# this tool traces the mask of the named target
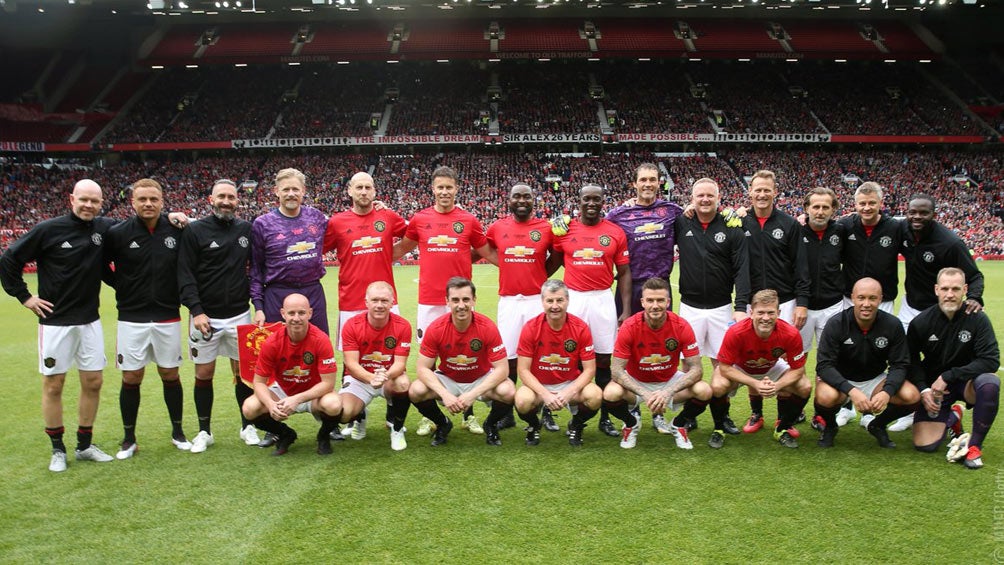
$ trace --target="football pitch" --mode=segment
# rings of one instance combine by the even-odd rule
[[[503,447],[492,447],[457,425],[445,446],[434,448],[413,433],[420,416],[413,408],[408,415],[408,450],[391,452],[380,398],[371,406],[368,438],[334,443],[334,456],[320,457],[313,452],[317,423],[303,414],[290,421],[301,437],[286,457],[269,457],[270,451],[246,446],[238,438],[239,419],[228,370],[220,363],[215,381],[214,446],[201,455],[179,452],[170,443],[170,428],[156,370],[148,367],[137,429],[139,452],[133,459],[102,464],[72,461],[79,381],[72,371],[64,392],[66,442],[71,452],[69,471],[57,474],[46,471],[50,448],[41,417],[35,318],[9,296],[0,301],[0,384],[6,393],[0,438],[0,465],[7,485],[0,492],[0,563],[118,563],[141,562],[182,563],[660,563],[679,562],[746,563],[987,563],[1004,561],[1004,419],[992,430],[984,446],[985,467],[978,472],[944,462],[944,451],[925,455],[912,450],[909,431],[889,434],[900,447],[883,451],[856,421],[841,430],[835,449],[823,450],[815,446],[818,434],[803,423],[799,450],[784,449],[767,432],[727,438],[723,450],[709,450],[710,415],[705,411],[691,436],[695,449],[683,451],[653,429],[647,412],[636,449],[624,450],[589,423],[582,448],[571,449],[562,433],[544,433],[539,447],[524,447],[522,425],[502,432]],[[118,404],[120,376],[112,363],[106,371],[94,442],[113,455],[122,435]],[[988,292],[984,300],[1000,341],[1004,335],[1004,263],[982,262]],[[475,266],[479,311],[495,318],[498,271],[492,266]],[[414,323],[418,267],[398,267],[395,272],[402,314]],[[193,365],[186,360],[182,367],[185,401],[185,429],[190,439],[198,431],[192,397]],[[105,286],[101,302],[107,354],[112,361],[116,319],[113,293]],[[330,268],[325,282],[331,322],[337,320],[337,272]],[[732,416],[739,423],[750,415],[744,390],[733,401]],[[776,416],[775,402],[767,400],[764,408],[768,424]],[[563,430],[570,416],[565,411],[556,414]],[[487,408],[478,404],[475,412],[483,419]],[[807,365],[814,375],[814,354]]]

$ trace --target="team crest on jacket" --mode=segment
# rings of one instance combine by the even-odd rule
[[[783,238],[784,234],[783,230],[779,228],[775,228],[771,233],[772,237],[779,240]]]
[[[932,263],[934,260],[934,256],[933,252],[929,251],[925,251],[922,255],[922,259],[927,263]]]
[[[374,228],[377,232],[381,232],[385,231],[386,227],[386,226],[385,222],[381,221],[377,220],[379,221],[374,222],[373,226]]]
[[[785,354],[785,350],[780,347],[776,347],[771,350],[771,355],[776,358],[780,358],[781,357]]]
[[[564,342],[563,346],[566,352],[574,352],[577,348],[577,343],[574,339],[569,339]]]
[[[537,230],[532,230],[529,234],[530,239],[535,242],[537,242],[541,240],[542,236],[541,232]]]
[[[882,236],[879,240],[879,245],[882,247],[888,247],[892,245],[892,238],[888,236]]]
[[[875,339],[875,344],[877,348],[882,349],[886,348],[888,345],[888,339],[884,337],[879,337]]]
[[[245,236],[241,236],[238,240],[238,245],[242,248],[247,248],[249,244],[249,239]]]
[[[177,243],[176,239],[174,237],[170,236],[164,239],[164,244],[167,248],[172,249],[176,248]]]
[[[303,363],[309,365],[314,363],[315,357],[313,353],[309,351],[308,351],[303,354]]]
[[[472,339],[470,342],[470,349],[475,352],[482,350],[483,345],[482,341],[479,339]]]
[[[458,234],[462,233],[464,230],[464,225],[463,223],[458,221],[459,222],[454,222],[452,226],[454,232]]]
[[[971,340],[972,334],[967,330],[962,330],[958,335],[959,341],[963,343],[967,343]]]
[[[599,244],[603,246],[609,246],[611,242],[611,238],[607,235],[601,235],[598,239]]]
[[[669,351],[674,351],[679,347],[679,343],[676,339],[670,338],[665,340],[664,344],[668,352]]]
[[[832,246],[836,246],[840,244],[840,239],[838,235],[835,234],[830,236],[829,241]]]
[[[387,349],[392,349],[396,347],[397,343],[396,337],[389,336],[384,339],[384,347]]]
[[[716,243],[723,243],[726,239],[726,235],[722,232],[718,232],[714,234],[713,238]]]
[[[93,233],[91,236],[91,240],[94,245],[99,246],[102,244],[102,235],[99,233]]]
[[[44,364],[46,368],[50,368],[50,369],[54,367],[56,363],[56,360],[52,357],[46,357],[44,360]]]

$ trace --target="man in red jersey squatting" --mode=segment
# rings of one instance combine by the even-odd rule
[[[293,293],[286,296],[280,313],[285,323],[284,330],[271,335],[264,342],[256,365],[253,386],[255,394],[246,400],[242,412],[256,427],[277,436],[273,455],[285,455],[298,436],[296,432],[284,421],[296,413],[309,412],[322,423],[317,435],[317,452],[321,455],[332,454],[330,433],[336,425],[341,411],[340,397],[334,391],[337,369],[330,338],[310,322],[313,312],[308,300],[303,294]],[[267,383],[270,379],[275,381],[270,387]]]
[[[613,351],[618,322],[630,317],[632,294],[630,260],[626,236],[620,227],[602,218],[603,188],[587,184],[580,189],[580,217],[570,223],[567,234],[556,238],[555,249],[561,256],[565,268],[564,280],[569,290],[569,312],[587,322],[593,336],[597,365],[596,384],[603,389],[610,381],[610,357]],[[619,436],[604,409],[599,422],[600,431],[612,437]],[[618,319],[611,287],[614,280],[613,272],[616,267],[618,288],[622,305],[622,316]]]
[[[512,187],[509,197],[509,208],[513,215],[497,221],[488,228],[487,237],[489,244],[498,256],[499,282],[499,299],[496,319],[508,355],[509,377],[515,385],[517,374],[517,348],[521,331],[528,322],[543,312],[540,293],[541,286],[558,267],[557,254],[553,252],[553,236],[550,225],[546,220],[533,217],[534,193],[530,186],[525,184],[517,184]],[[545,408],[544,426],[551,431],[559,429]],[[499,423],[502,429],[515,426],[515,421],[510,413]]]
[[[722,422],[728,411],[729,399],[742,384],[763,397],[778,397],[779,421],[775,428],[774,436],[783,447],[797,448],[798,444],[788,431],[800,414],[810,395],[812,388],[804,369],[806,357],[802,350],[802,341],[799,331],[791,324],[779,318],[779,305],[777,293],[770,288],[756,292],[751,300],[751,317],[735,324],[727,331],[719,352],[719,373],[713,377],[711,409],[715,428],[708,442],[711,448],[722,448],[724,441]]]
[[[391,312],[399,314],[393,275],[393,251],[394,239],[404,237],[406,222],[396,213],[388,209],[375,207],[375,184],[372,176],[364,172],[359,172],[351,177],[346,190],[352,202],[350,209],[331,216],[326,227],[323,247],[324,253],[335,249],[339,263],[338,280],[339,286],[337,348],[344,351],[342,330],[350,319],[367,311],[367,306],[364,300],[368,286],[373,282],[382,281],[391,286]],[[357,415],[357,421],[351,430],[351,437],[356,440],[362,440],[366,434],[366,415],[364,411]],[[342,434],[348,434],[350,430],[343,430]]]
[[[631,316],[621,327],[618,333],[612,363],[612,382],[605,388],[603,397],[610,413],[624,421],[620,446],[628,450],[636,445],[640,422],[632,410],[644,401],[654,416],[676,411],[683,402],[694,398],[699,399],[703,404],[688,403],[684,405],[683,412],[671,422],[670,431],[680,449],[693,449],[684,421],[700,412],[711,397],[711,388],[704,380],[699,348],[693,331],[687,321],[670,311],[670,289],[666,279],[653,277],[643,283],[640,302],[644,311]],[[684,371],[678,370],[683,355]]]
[[[416,366],[418,379],[410,387],[409,395],[419,412],[437,426],[431,444],[435,446],[445,444],[453,424],[436,405],[437,398],[453,414],[464,413],[476,400],[491,401],[491,410],[484,424],[486,443],[496,446],[502,445],[497,428],[497,421],[512,409],[514,386],[509,380],[505,349],[497,328],[490,318],[474,311],[476,300],[476,289],[469,279],[454,276],[446,284],[446,297],[450,312],[438,318],[430,324],[422,342]]]
[[[458,191],[458,176],[455,170],[449,167],[441,166],[434,170],[432,186],[434,205],[418,212],[410,220],[403,240],[394,246],[394,260],[419,247],[419,290],[416,334],[419,342],[423,340],[425,331],[431,322],[450,311],[444,299],[447,281],[454,277],[462,277],[469,280],[472,276],[471,248],[494,265],[498,263],[490,248],[482,225],[474,215],[456,206],[456,198]],[[472,412],[465,415],[464,425],[473,433],[483,433]],[[418,435],[428,435],[432,427],[424,421],[419,426]]]
[[[559,410],[567,406],[573,416],[568,428],[569,445],[582,446],[582,429],[600,406],[603,392],[593,383],[596,365],[591,333],[587,324],[578,317],[568,314],[569,291],[561,280],[547,280],[540,289],[544,312],[528,322],[521,332],[518,350],[518,370],[522,385],[516,393],[516,408],[521,418],[529,424],[525,441],[527,445],[539,445],[541,421],[536,412],[542,404],[553,410]]]
[[[410,381],[406,372],[406,365],[409,354],[412,329],[408,321],[391,310],[395,300],[393,287],[388,282],[378,281],[370,284],[365,293],[366,311],[348,320],[342,330],[342,349],[344,357],[343,385],[340,394],[342,406],[341,421],[350,421],[363,411],[375,397],[381,396],[387,400],[389,417],[392,426],[390,434],[392,450],[399,451],[407,447],[404,432],[404,423],[410,403],[408,396]]]

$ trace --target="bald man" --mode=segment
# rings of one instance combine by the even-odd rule
[[[337,368],[329,336],[310,322],[313,312],[307,297],[298,293],[291,293],[284,300],[280,313],[285,323],[284,331],[274,333],[265,340],[256,364],[253,384],[254,394],[245,401],[243,407],[244,416],[258,428],[274,434],[277,438],[273,455],[285,455],[298,436],[285,422],[292,414],[308,412],[321,422],[317,437],[317,454],[329,456],[332,452],[329,434],[334,429],[341,411],[340,396],[334,391]],[[271,386],[267,384],[270,380],[275,381]]]
[[[391,312],[399,314],[397,304],[392,265],[394,238],[403,238],[406,226],[404,219],[393,211],[375,206],[375,183],[372,176],[364,172],[358,172],[351,177],[347,187],[347,193],[353,203],[350,208],[329,218],[324,239],[324,253],[335,249],[339,263],[338,279],[339,287],[339,314],[337,332],[337,349],[343,350],[343,329],[351,318],[367,311],[365,297],[368,286],[373,282],[382,281],[388,283],[391,289]],[[363,410],[351,430],[352,439],[363,439],[366,433],[365,418],[367,414]]]
[[[46,433],[51,440],[52,450],[49,470],[55,472],[66,471],[66,448],[63,442],[63,417],[62,394],[66,374],[73,364],[77,365],[81,383],[76,452],[76,459],[103,462],[113,461],[111,457],[91,443],[93,425],[98,407],[105,363],[103,331],[99,317],[99,298],[102,275],[102,237],[115,222],[100,216],[103,200],[102,189],[96,182],[84,179],[76,183],[69,197],[71,210],[69,214],[41,222],[10,246],[0,259],[0,280],[5,291],[39,318],[38,346],[39,370],[43,377],[42,409]],[[32,295],[22,275],[25,264],[33,261],[37,263],[38,293]]]
[[[880,309],[882,302],[882,285],[877,279],[863,278],[854,283],[851,294],[852,306],[835,315],[826,323],[819,341],[817,355],[817,374],[819,378],[815,398],[817,414],[823,417],[825,425],[817,445],[825,448],[832,447],[839,428],[836,422],[836,412],[848,397],[859,412],[878,414],[866,428],[882,448],[895,448],[895,444],[889,437],[885,427],[888,423],[917,409],[921,397],[916,387],[906,379],[910,357],[902,325],[896,317]]]

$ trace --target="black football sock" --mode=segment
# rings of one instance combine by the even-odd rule
[[[493,400],[491,404],[491,409],[484,423],[485,428],[493,429],[497,427],[499,420],[512,412],[513,408],[513,404],[504,403],[498,400]]]
[[[207,433],[211,433],[210,421],[214,399],[213,379],[195,379],[194,388],[194,401],[198,419],[199,429]]]
[[[183,406],[183,388],[179,378],[174,380],[162,380],[165,404],[167,408],[172,427],[172,436],[177,439],[184,436],[182,428]]]
[[[916,403],[908,405],[897,405],[889,403],[886,408],[881,414],[877,415],[869,426],[873,425],[884,429],[889,423],[902,417],[914,413],[920,407],[920,403]]]
[[[817,403],[814,403],[814,408],[816,415],[820,416],[824,420],[826,428],[837,428],[836,415],[841,408],[841,406],[831,407],[825,407]]]
[[[693,398],[685,402],[684,406],[680,414],[673,419],[672,424],[675,427],[683,427],[687,420],[696,420],[698,416],[704,412],[709,402]]]
[[[785,430],[794,425],[808,401],[808,398],[792,394],[786,397],[778,397],[779,423],[776,429]]]
[[[252,421],[253,425],[257,428],[277,436],[282,435],[285,429],[290,429],[286,425],[271,418],[268,414],[264,414]]]
[[[541,429],[541,422],[536,409],[534,409],[525,414],[517,411],[519,417],[527,423],[532,429],[537,430]]]
[[[724,430],[724,420],[728,417],[730,406],[730,398],[726,395],[721,397],[713,397],[710,402],[710,410],[712,415],[714,428],[716,430]]]
[[[611,380],[611,371],[610,367],[602,368],[597,367],[596,371],[595,384],[603,390]],[[604,404],[601,404],[600,413],[600,417],[601,421],[605,420],[609,420],[609,412]]]
[[[332,417],[325,415],[320,415],[321,424],[317,436],[318,440],[329,438],[330,434],[338,425],[339,417]]]
[[[974,380],[975,398],[975,403],[972,414],[972,428],[969,442],[970,446],[982,447],[982,442],[993,423],[998,412],[1000,388],[1000,379],[994,374],[981,374]]]
[[[576,414],[572,418],[569,425],[569,429],[580,429],[584,427],[586,423],[594,416],[596,415],[597,411],[590,409],[583,403],[578,405],[578,409]]]
[[[604,401],[602,405],[606,408],[608,412],[624,422],[625,426],[633,428],[638,424],[637,419],[634,414],[632,414],[626,402],[622,401],[610,402]]]
[[[241,416],[241,430],[252,423],[243,414],[242,407],[247,398],[251,397],[253,394],[253,389],[245,384],[239,378],[235,380],[234,388],[235,396]]]
[[[439,427],[448,425],[449,420],[438,407],[436,400],[431,399],[416,403],[413,403],[416,408],[420,413]]]
[[[63,439],[65,428],[62,426],[55,428],[45,428],[45,432],[51,441],[52,447],[55,450],[66,452],[66,448]]]
[[[120,392],[120,408],[124,431],[123,443],[136,443],[135,429],[137,420],[141,394],[140,393],[140,385],[136,384],[130,384],[123,382]]]
[[[77,435],[77,451],[83,451],[90,447],[92,443],[93,431],[93,426],[78,426]]]
[[[410,399],[406,391],[405,393],[393,393],[388,401],[388,411],[394,431],[400,431],[403,427],[409,410],[411,405]]]
[[[749,401],[751,409],[753,413],[763,414],[763,397],[757,394],[749,393]]]

